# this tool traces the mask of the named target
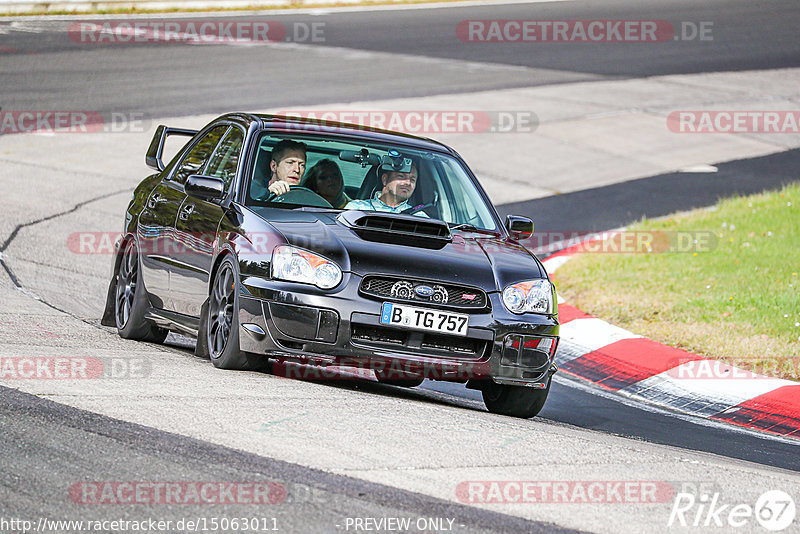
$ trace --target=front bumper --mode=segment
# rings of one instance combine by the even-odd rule
[[[240,350],[278,359],[318,365],[338,365],[378,370],[399,376],[419,375],[432,379],[460,382],[490,380],[503,384],[546,388],[555,370],[554,357],[558,341],[559,325],[556,317],[533,314],[515,315],[505,309],[498,293],[489,293],[490,309],[474,310],[452,310],[470,315],[467,336],[447,335],[424,331],[389,327],[380,323],[380,310],[384,300],[359,293],[360,277],[346,272],[344,279],[336,290],[324,291],[308,285],[243,276],[239,298]],[[415,301],[414,306],[425,306]]]

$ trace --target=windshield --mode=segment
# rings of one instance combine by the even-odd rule
[[[245,205],[291,209],[311,207],[391,212],[443,220],[451,225],[495,231],[497,226],[488,207],[459,161],[448,155],[403,147],[311,137],[294,136],[290,138],[262,134],[258,142],[255,164],[247,184]]]

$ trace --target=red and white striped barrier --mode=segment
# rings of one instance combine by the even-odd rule
[[[682,412],[784,436],[800,438],[800,384],[789,380],[772,378],[741,369],[650,340],[591,316],[566,303],[559,303],[559,314],[561,339],[555,359],[561,371],[591,382],[604,389],[616,391],[626,396]],[[580,243],[550,256],[542,262],[551,274],[584,248]]]

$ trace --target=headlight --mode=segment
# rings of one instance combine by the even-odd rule
[[[545,314],[552,314],[554,306],[553,287],[551,283],[546,279],[539,279],[521,282],[506,287],[503,291],[503,302],[509,311],[519,314],[527,312]]]
[[[342,273],[338,265],[323,257],[305,250],[286,245],[275,247],[272,258],[271,267],[272,278],[311,284],[323,289],[330,289],[341,283]]]

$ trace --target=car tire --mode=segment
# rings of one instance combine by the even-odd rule
[[[550,383],[543,389],[539,389],[521,386],[515,386],[499,384],[488,382],[482,389],[483,400],[488,410],[492,413],[527,419],[536,416],[542,409],[549,393]]]
[[[114,298],[114,314],[115,322],[119,335],[123,338],[158,343],[162,343],[170,331],[159,327],[145,318],[149,303],[141,274],[139,257],[134,238],[126,242],[117,270]]]
[[[232,255],[226,255],[216,271],[211,285],[207,308],[203,318],[203,327],[200,333],[204,338],[204,348],[213,365],[217,368],[231,370],[249,370],[262,367],[264,358],[260,358],[256,355],[240,351],[238,314],[239,306],[239,273],[237,263]]]
[[[405,387],[411,388],[416,387],[422,384],[424,380],[424,377],[419,375],[409,374],[399,377],[397,372],[393,372],[388,374],[383,370],[376,370],[374,372],[377,379],[382,384]]]

